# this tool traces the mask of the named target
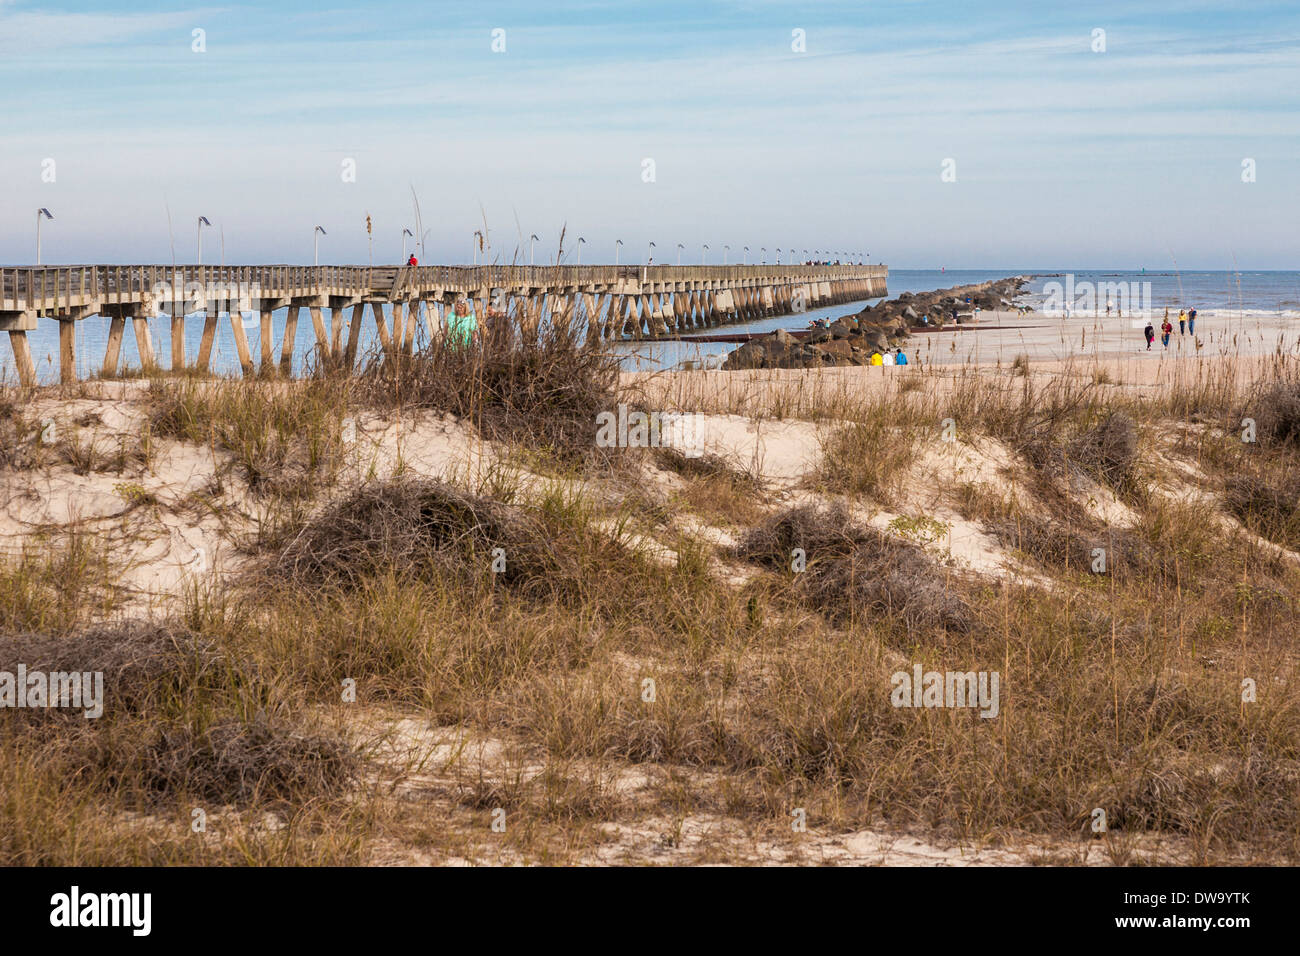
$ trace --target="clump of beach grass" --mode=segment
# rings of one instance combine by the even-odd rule
[[[527,348],[519,339],[520,332],[505,319],[488,319],[480,334],[467,343],[445,335],[433,337],[411,355],[375,357],[362,371],[359,382],[363,399],[376,408],[428,408],[471,421],[487,439],[526,444],[567,460],[589,460],[603,453],[595,444],[597,415],[616,409],[617,356],[585,344],[575,323],[556,317],[528,335]]]
[[[345,457],[343,421],[349,415],[355,383],[343,378],[321,376],[294,382],[252,380],[207,382],[190,378],[150,380],[148,398],[151,425],[155,434],[228,453],[241,478],[257,493],[289,497],[312,495],[318,482],[335,478]]]

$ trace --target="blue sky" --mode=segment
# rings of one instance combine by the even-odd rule
[[[170,209],[177,261],[194,261],[196,216],[207,215],[224,233],[227,262],[311,262],[313,225],[322,224],[321,262],[366,262],[365,214],[374,217],[376,262],[399,259],[402,228],[415,226],[411,186],[421,201],[428,262],[468,262],[473,232],[487,223],[495,258],[528,260],[528,235],[538,233],[537,262],[554,260],[561,227],[567,224],[566,262],[584,235],[583,262],[612,261],[615,238],[624,240],[622,261],[642,261],[653,239],[658,261],[698,262],[708,242],[710,262],[766,248],[862,251],[897,268],[1231,268],[1300,269],[1300,4],[1116,3],[822,2],[493,3],[489,2],[227,5],[0,2],[0,263],[32,262],[36,207],[55,212],[42,234],[46,262],[168,262]],[[205,262],[219,259],[218,231],[205,232]],[[492,52],[492,30],[505,30],[505,53]],[[1241,182],[1245,159],[1255,160],[1256,182]],[[806,52],[792,51],[793,30],[805,31]],[[195,29],[205,30],[206,52],[192,50]],[[1105,30],[1105,52],[1092,51],[1096,29]],[[947,159],[955,161],[955,182],[940,177]],[[654,182],[643,182],[644,160],[654,160]],[[354,161],[355,183],[341,174]]]

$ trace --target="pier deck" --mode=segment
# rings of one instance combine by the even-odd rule
[[[468,299],[480,317],[492,310],[534,330],[546,319],[584,322],[591,341],[668,336],[886,294],[887,268],[881,265],[759,265],[711,266],[309,266],[275,265],[233,266],[93,265],[0,267],[0,332],[8,332],[22,386],[35,385],[35,371],[26,337],[42,321],[60,322],[60,378],[64,383],[76,381],[75,322],[100,314],[112,320],[101,374],[115,375],[127,321],[131,323],[145,368],[157,366],[146,323],[150,316],[171,316],[171,368],[188,368],[184,345],[185,316],[203,312],[204,329],[195,368],[208,369],[214,336],[222,313],[258,312],[261,319],[261,372],[277,367],[270,316],[276,309],[289,309],[277,366],[287,375],[300,309],[309,310],[321,353],[351,369],[367,305],[385,353],[411,352],[421,318],[432,332],[442,328],[446,310],[458,299]],[[235,317],[230,324],[244,374],[257,374],[242,322]],[[391,306],[391,329],[383,307]],[[331,310],[328,327],[321,312]]]

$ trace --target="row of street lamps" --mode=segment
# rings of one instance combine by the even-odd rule
[[[821,261],[822,257],[855,260],[861,264],[870,254],[813,249],[812,261]],[[36,213],[36,264],[41,265],[41,224],[43,219],[55,219],[49,209],[42,206]],[[196,263],[202,266],[202,228],[213,224],[206,216],[199,215],[196,224]],[[478,253],[483,251],[486,264],[490,248],[483,231],[475,230],[474,235],[474,264],[478,265]],[[328,234],[322,226],[316,225],[313,231],[313,265],[319,265],[319,237]],[[408,227],[402,230],[402,262],[407,261],[407,238],[416,238]],[[535,243],[541,239],[537,234],[529,234],[529,265],[534,265]],[[650,241],[647,246],[646,265],[652,264],[656,242]],[[581,247],[587,243],[584,237],[577,237],[577,265],[581,264]],[[623,240],[616,239],[614,264],[618,266]],[[701,244],[701,265],[706,262],[709,244]],[[686,245],[677,243],[677,265],[681,266],[681,254]],[[731,246],[723,245],[723,264],[726,266]],[[747,264],[750,247],[743,246],[742,264]],[[788,256],[787,264],[792,264],[796,249],[785,250]],[[760,247],[761,261],[766,264],[767,247]],[[778,247],[775,251],[777,264],[781,264],[782,249]],[[809,261],[809,249],[802,249],[803,261]],[[367,233],[371,233],[370,220],[367,216]],[[224,265],[224,235],[222,260]]]
[[[840,260],[855,260],[859,264],[869,258],[869,254],[843,251],[813,250],[813,261],[819,261],[823,255],[828,258],[833,256]],[[650,241],[647,247],[646,265],[653,264],[653,251],[656,247],[656,242]],[[531,267],[534,263],[534,243],[540,239],[535,233],[530,238],[529,258]],[[584,237],[578,237],[576,264],[581,265],[581,250],[586,241]],[[623,240],[617,239],[615,243],[615,252],[614,265],[618,265]],[[702,243],[701,250],[701,264],[705,264],[710,246]],[[746,266],[751,247],[743,246],[742,264]],[[681,254],[685,244],[677,243],[677,265],[681,266]],[[731,246],[723,245],[723,264],[726,265]],[[795,249],[786,250],[788,255],[787,264],[793,264]],[[759,247],[762,258],[762,264],[766,264],[767,247]],[[775,251],[777,259],[775,264],[781,264],[782,249],[778,247]],[[809,262],[809,249],[802,249],[803,259]],[[481,240],[483,234],[477,231],[473,234]]]

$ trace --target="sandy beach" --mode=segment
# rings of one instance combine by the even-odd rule
[[[641,393],[652,406],[747,414],[756,408],[780,408],[789,416],[815,415],[818,406],[860,400],[900,387],[907,379],[920,377],[952,380],[962,374],[1005,375],[1022,355],[1028,363],[1024,370],[1034,381],[1062,377],[1088,380],[1146,392],[1188,383],[1207,376],[1226,374],[1242,384],[1275,374],[1284,363],[1300,358],[1300,321],[1280,314],[1198,313],[1195,334],[1178,335],[1177,324],[1167,349],[1158,336],[1148,352],[1143,335],[1144,320],[1105,318],[1079,319],[1004,311],[980,313],[980,321],[930,332],[913,332],[906,345],[910,366],[831,367],[816,369],[702,370],[624,373],[623,384]],[[1154,321],[1157,332],[1162,316]]]
[[[1036,313],[1025,315],[1006,311],[981,313],[977,325],[950,326],[941,331],[915,334],[907,351],[926,364],[1006,364],[1023,354],[1032,362],[1091,359],[1119,372],[1130,362],[1155,363],[1225,357],[1249,357],[1300,352],[1300,320],[1276,314],[1213,312],[1198,312],[1195,335],[1178,333],[1177,312],[1169,316],[1174,329],[1168,348],[1161,346],[1159,331],[1164,312],[1150,316],[1157,338],[1148,352],[1142,330],[1149,319],[1099,315],[1084,318],[1052,316]],[[1143,375],[1159,374],[1147,370]]]

